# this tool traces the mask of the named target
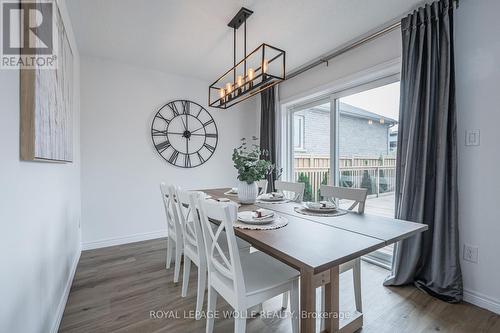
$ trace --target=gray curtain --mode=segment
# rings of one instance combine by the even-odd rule
[[[277,157],[276,150],[276,101],[275,86],[261,92],[261,112],[260,135],[260,148],[269,152],[269,154],[263,157],[275,165]],[[275,169],[268,177],[268,192],[274,191],[274,181],[276,178],[277,172]]]
[[[403,56],[402,60],[400,118],[398,133],[396,197],[396,218],[427,224],[430,228],[426,232],[396,244],[392,274],[386,280],[384,285],[401,285],[413,283],[420,289],[447,302],[457,302],[461,300],[463,291],[459,255],[458,223],[457,148],[454,55],[453,17],[454,9],[452,0],[440,0],[419,9],[402,20]]]

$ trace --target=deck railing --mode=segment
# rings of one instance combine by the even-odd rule
[[[368,188],[369,194],[378,196],[383,193],[387,193],[394,192],[395,188],[396,168],[396,160],[394,156],[371,157],[355,156],[357,157],[341,157],[339,160],[339,167],[340,175],[339,182],[340,186],[361,188],[359,187]],[[296,181],[308,182],[310,185],[310,198],[305,199],[315,200],[319,200],[319,189],[321,184],[330,184],[330,160],[328,156],[312,155],[296,155],[294,162],[294,176]]]

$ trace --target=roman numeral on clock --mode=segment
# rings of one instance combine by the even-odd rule
[[[200,161],[200,164],[202,164],[206,161],[205,160],[199,152],[197,152],[197,155]]]
[[[166,118],[160,113],[158,112],[156,116],[157,118],[161,119],[166,122],[167,126],[170,122],[170,120]]]
[[[167,135],[167,131],[166,130],[164,131],[162,130],[152,129],[152,136],[165,136]]]
[[[214,122],[213,118],[212,120],[211,118],[210,120],[204,123],[203,124],[204,128],[205,127]]]
[[[169,159],[169,161],[171,164],[175,164],[178,158],[179,154],[179,152],[175,150],[174,150]]]
[[[201,113],[204,109],[201,107],[200,108],[196,116],[194,117],[198,118]]]
[[[171,146],[170,142],[168,140],[163,142],[162,142],[156,145],[155,146],[157,150],[161,153],[167,149]]]
[[[215,147],[212,146],[206,143],[205,142],[204,147],[210,151],[210,153],[213,153],[215,151]]]
[[[217,138],[217,134],[210,133],[206,133],[205,136],[208,138]]]
[[[190,114],[190,105],[189,101],[182,101],[183,113],[186,114]]]
[[[174,114],[174,117],[179,115],[179,112],[175,103],[176,102],[171,102],[173,103],[168,104],[169,108],[171,109]]]
[[[191,155],[187,154],[186,153],[184,163],[185,165],[183,166],[187,167],[191,167],[191,161],[190,156]]]

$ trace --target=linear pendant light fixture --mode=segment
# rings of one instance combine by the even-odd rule
[[[285,79],[285,51],[264,43],[251,52],[247,56],[246,49],[246,20],[254,11],[242,7],[233,19],[227,25],[233,29],[233,67],[215,81],[209,88],[209,106],[222,109],[226,109],[239,103],[248,98],[269,88]],[[243,23],[244,29],[244,57],[240,62],[236,63],[236,33]]]

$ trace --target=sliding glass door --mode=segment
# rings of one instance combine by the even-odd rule
[[[319,190],[320,184],[332,184],[337,186],[368,189],[368,196],[364,213],[394,217],[395,201],[394,193],[395,189],[396,159],[399,106],[399,82],[397,76],[395,76],[329,95],[319,101],[308,103],[289,109],[291,141],[293,147],[289,147],[291,161],[287,161],[292,167],[290,180],[306,183],[305,201],[320,201]],[[386,267],[390,265],[392,257],[392,247],[388,247],[369,255],[368,259]],[[348,208],[352,203],[341,199],[340,206]]]

